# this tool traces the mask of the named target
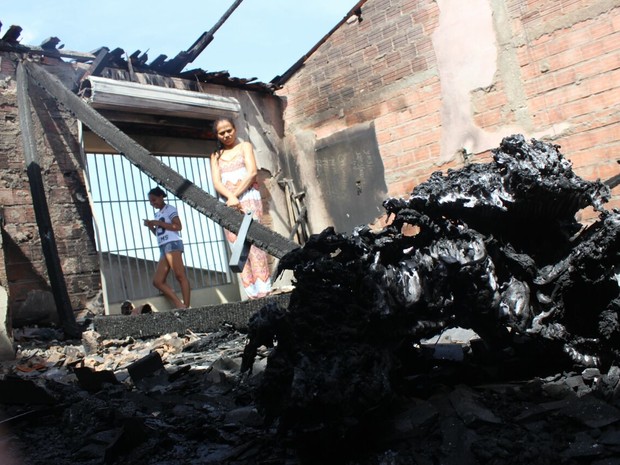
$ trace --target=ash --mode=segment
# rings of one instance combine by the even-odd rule
[[[17,463],[246,464],[344,464],[348,465],[453,464],[620,464],[619,355],[618,212],[604,209],[611,193],[605,183],[586,181],[576,176],[557,146],[515,135],[505,138],[493,154],[493,161],[436,174],[415,188],[408,199],[391,198],[383,202],[390,224],[378,232],[362,226],[347,235],[328,228],[280,260],[279,271],[292,270],[296,281],[287,308],[269,303],[250,318],[246,329],[228,328],[213,334],[166,335],[156,340],[103,341],[93,331],[75,345],[51,340],[43,350],[40,339],[20,349],[22,357],[5,369],[0,388],[12,395],[13,402],[5,402],[2,443]],[[578,223],[576,216],[587,207],[597,215],[588,225]],[[35,359],[45,368],[32,368]]]

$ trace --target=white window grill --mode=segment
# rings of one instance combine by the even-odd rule
[[[151,284],[160,254],[155,238],[143,224],[143,219],[153,219],[155,211],[148,201],[148,192],[157,184],[123,156],[116,154],[103,154],[87,153],[87,168],[97,233],[96,237],[101,266],[105,281],[108,302],[113,303],[148,298],[159,293]],[[165,201],[178,209],[183,228],[181,233],[184,245],[184,261],[192,290],[229,284],[233,281],[228,265],[230,251],[221,226],[183,202],[167,190]],[[211,195],[216,195],[212,184],[209,159],[205,157],[187,156],[156,156],[166,165]],[[170,272],[167,283],[180,293],[178,284]]]

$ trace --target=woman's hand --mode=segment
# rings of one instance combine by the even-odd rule
[[[236,196],[229,196],[226,202],[226,205],[237,210],[242,211],[242,207],[239,200]]]

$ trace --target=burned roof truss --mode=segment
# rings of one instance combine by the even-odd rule
[[[273,84],[256,81],[256,77],[246,78],[231,77],[227,71],[221,71],[209,72],[199,68],[183,71],[186,66],[194,61],[212,41],[216,32],[240,4],[243,0],[236,0],[212,28],[200,36],[188,50],[179,52],[176,56],[170,59],[166,55],[160,54],[148,64],[148,53],[137,50],[128,55],[122,48],[118,47],[111,50],[107,47],[101,47],[89,53],[68,50],[64,49],[59,38],[51,37],[42,42],[40,46],[23,45],[18,42],[22,31],[20,26],[12,25],[0,39],[0,51],[60,59],[67,59],[82,63],[92,63],[85,76],[101,76],[104,69],[114,69],[125,70],[132,76],[139,72],[178,77],[204,83],[216,84],[230,87],[271,94],[279,87]]]

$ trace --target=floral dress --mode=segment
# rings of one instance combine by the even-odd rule
[[[263,297],[271,292],[271,280],[267,253],[252,245],[245,265],[240,275],[243,286],[249,298]],[[222,182],[228,190],[234,191],[239,184],[247,175],[244,158],[242,151],[238,151],[234,158],[228,161],[219,157],[218,162]],[[254,220],[260,222],[263,214],[262,201],[257,181],[238,198],[244,212],[252,211]],[[236,235],[225,229],[226,239],[232,244],[236,241]]]

